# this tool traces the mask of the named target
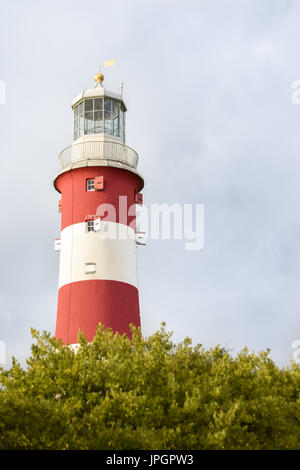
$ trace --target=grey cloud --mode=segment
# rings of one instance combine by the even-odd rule
[[[7,104],[0,105],[1,141],[1,244],[0,305],[12,320],[0,314],[0,339],[6,341],[9,352],[24,360],[30,344],[29,326],[55,331],[58,261],[53,249],[53,241],[58,233],[57,197],[51,182],[58,169],[58,153],[72,141],[71,99],[82,89],[91,85],[98,60],[117,57],[117,68],[106,71],[105,83],[116,89],[123,79],[128,108],[127,143],[140,153],[140,170],[145,178],[145,202],[205,203],[205,245],[202,251],[194,253],[184,251],[183,241],[151,241],[139,250],[139,269],[143,330],[149,336],[164,319],[178,341],[187,335],[210,347],[220,342],[236,350],[246,345],[255,350],[271,347],[273,358],[280,364],[287,363],[292,353],[291,342],[299,337],[299,179],[300,106],[291,105],[291,82],[300,78],[298,55],[300,6],[298,2],[280,0],[157,2],[119,1],[109,5],[92,0],[87,6],[78,1],[54,1],[47,6],[39,2],[3,2],[0,60],[3,65],[0,78],[6,82]]]

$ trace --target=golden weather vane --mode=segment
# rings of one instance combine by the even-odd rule
[[[94,81],[95,79],[96,83],[102,83],[104,79],[104,75],[101,72],[101,64],[99,61],[98,72],[94,77]],[[112,59],[108,60],[103,63],[103,67],[106,67],[104,68],[115,66],[115,59]]]

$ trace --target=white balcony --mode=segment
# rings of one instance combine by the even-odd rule
[[[60,153],[59,158],[62,171],[68,166],[82,162],[86,162],[93,161],[94,164],[101,161],[106,162],[117,162],[125,165],[133,169],[137,169],[138,159],[138,154],[131,148],[121,143],[103,140],[91,140],[83,142],[75,143],[66,148]]]

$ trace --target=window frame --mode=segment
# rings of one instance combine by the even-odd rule
[[[94,232],[95,232],[94,223],[96,221],[92,220],[88,220],[86,223],[86,229],[87,233]]]
[[[96,273],[96,263],[92,262],[86,262],[85,265],[85,274],[91,274]],[[91,268],[93,265],[94,269],[95,270],[88,270],[89,265]]]
[[[86,180],[86,190],[87,192],[91,192],[95,191],[95,180],[94,178],[90,178]]]

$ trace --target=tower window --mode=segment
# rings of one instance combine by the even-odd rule
[[[85,263],[85,273],[87,274],[91,273],[95,273],[96,271],[96,263]]]
[[[94,220],[90,220],[92,221],[88,221],[87,224],[87,231],[89,232],[94,231]]]
[[[95,180],[93,179],[88,179],[87,182],[87,191],[94,191],[95,189]]]

